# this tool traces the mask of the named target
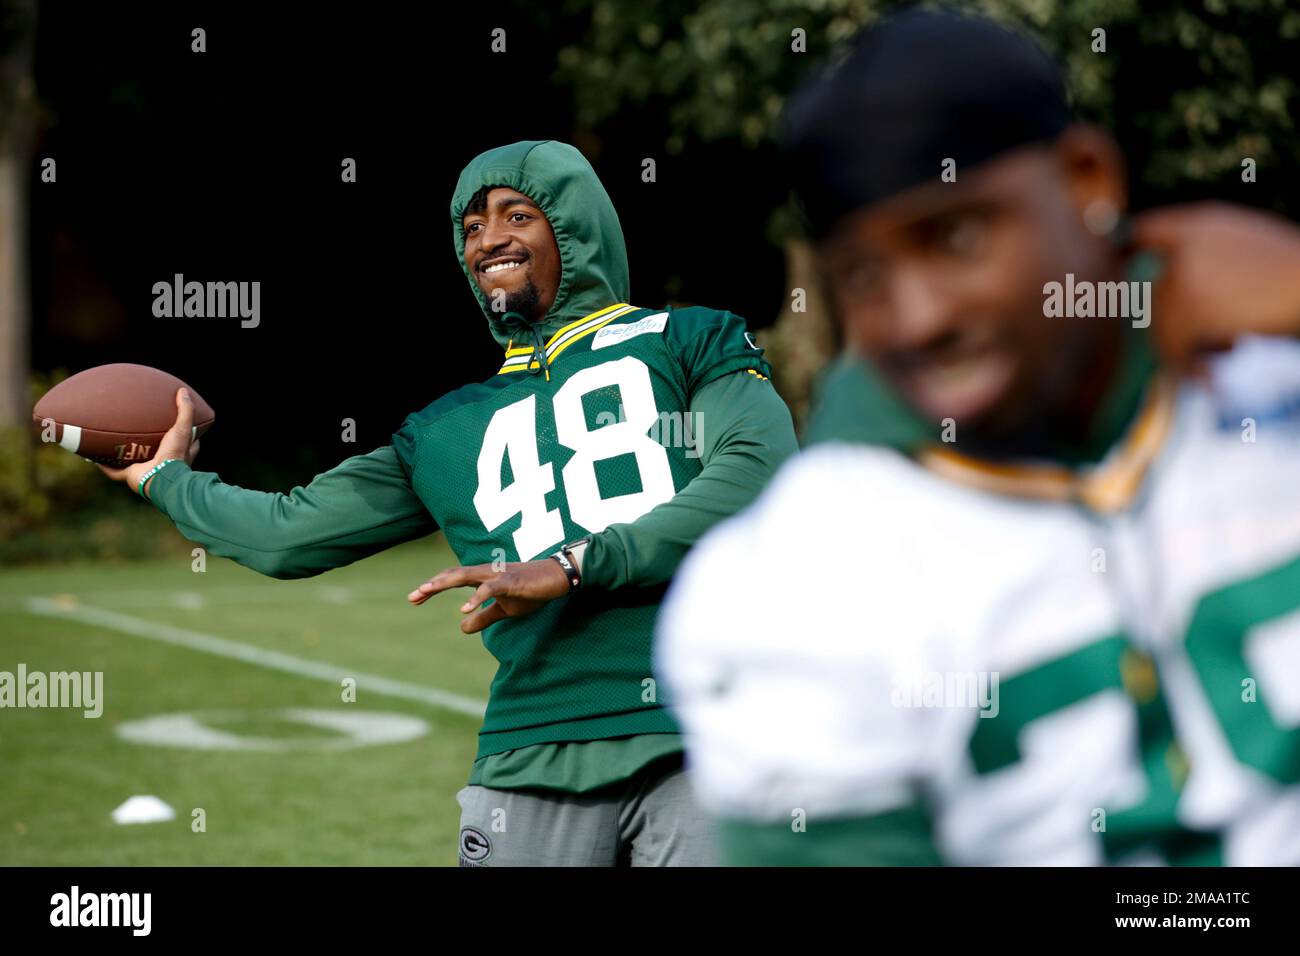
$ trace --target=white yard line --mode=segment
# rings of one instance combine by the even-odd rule
[[[446,710],[482,719],[485,711],[484,702],[440,689],[368,674],[191,630],[154,622],[83,604],[69,606],[45,597],[32,597],[25,600],[28,612],[41,616],[72,620],[113,630],[133,636],[149,639],[301,676],[326,680],[337,685],[345,678],[356,679],[357,688],[388,696],[413,700]]]
[[[313,603],[350,604],[357,600],[387,598],[397,602],[404,602],[407,591],[391,587],[355,587],[271,588],[255,586],[226,585],[197,588],[153,589],[89,589],[77,588],[68,590],[68,596],[78,601],[85,600],[98,605],[126,606],[147,606],[174,605],[179,594],[199,595],[206,605],[261,603]],[[0,607],[26,604],[31,594],[0,594]],[[57,599],[60,595],[47,592],[43,596]]]

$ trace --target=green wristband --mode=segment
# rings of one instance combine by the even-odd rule
[[[148,471],[139,481],[137,490],[140,497],[145,497],[144,490],[145,486],[150,479],[167,465],[175,461],[179,461],[181,459],[166,459]]]

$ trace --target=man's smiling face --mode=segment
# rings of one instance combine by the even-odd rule
[[[525,195],[507,187],[491,187],[484,195],[482,190],[471,200],[462,219],[465,264],[487,298],[489,307],[502,313],[509,311],[518,312],[531,321],[541,320],[553,305],[561,276],[560,255],[551,225],[541,209]]]
[[[1112,244],[1085,229],[1083,211],[1093,199],[1108,199],[1117,210],[1123,205],[1122,162],[1109,140],[1092,131],[1072,131],[1053,146],[1027,146],[998,156],[951,183],[930,182],[849,215],[819,247],[821,265],[850,343],[869,358],[907,403],[935,423],[949,416],[968,426],[967,435],[996,440],[1013,434],[1034,417],[1058,413],[1073,401],[1105,343],[1115,341],[1119,324],[1045,318],[1044,283],[1065,280],[1067,271],[1088,282],[1121,278]]]

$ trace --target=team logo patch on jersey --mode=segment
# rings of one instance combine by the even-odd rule
[[[1215,402],[1220,430],[1234,432],[1245,426],[1247,420],[1279,422],[1295,421],[1300,415],[1300,343],[1287,339],[1246,336],[1230,352],[1218,354],[1211,361],[1211,390]]]
[[[648,333],[661,333],[667,325],[668,313],[661,312],[630,323],[605,326],[595,334],[590,347],[593,350],[619,344],[633,337]]]
[[[487,836],[480,830],[474,827],[465,826],[460,830],[460,846],[459,850],[460,864],[466,866],[474,866],[481,865],[491,855],[491,844]]]

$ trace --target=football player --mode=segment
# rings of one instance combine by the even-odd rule
[[[141,490],[191,540],[262,573],[286,579],[314,575],[440,528],[463,566],[439,573],[409,594],[414,605],[445,589],[472,585],[461,630],[479,633],[499,663],[467,788],[460,791],[462,865],[694,865],[713,862],[713,840],[683,778],[680,736],[655,687],[650,664],[652,625],[666,582],[701,532],[750,501],[781,460],[796,449],[791,417],[769,381],[770,368],[737,315],[701,307],[650,309],[630,304],[627,254],[617,213],[593,169],[575,147],[555,141],[528,141],[485,151],[463,170],[450,205],[452,237],[480,314],[504,352],[500,369],[486,381],[450,391],[407,419],[389,445],[349,459],[287,495],[240,489],[187,466],[190,405],[181,389],[179,420],[153,461],[110,473]]]
[[[1225,205],[1180,207],[1137,218],[1130,235],[1164,262],[1147,317],[1048,316],[1051,284],[1150,281],[1124,233],[1125,178],[1118,148],[1106,134],[1072,121],[1056,67],[1030,41],[985,20],[914,11],[863,35],[845,62],[792,100],[785,137],[811,233],[849,353],[826,377],[801,455],[787,463],[755,505],[708,534],[686,561],[662,611],[657,661],[683,725],[700,798],[721,821],[726,859],[737,864],[1300,864],[1300,332],[1300,230],[1277,218]]]

